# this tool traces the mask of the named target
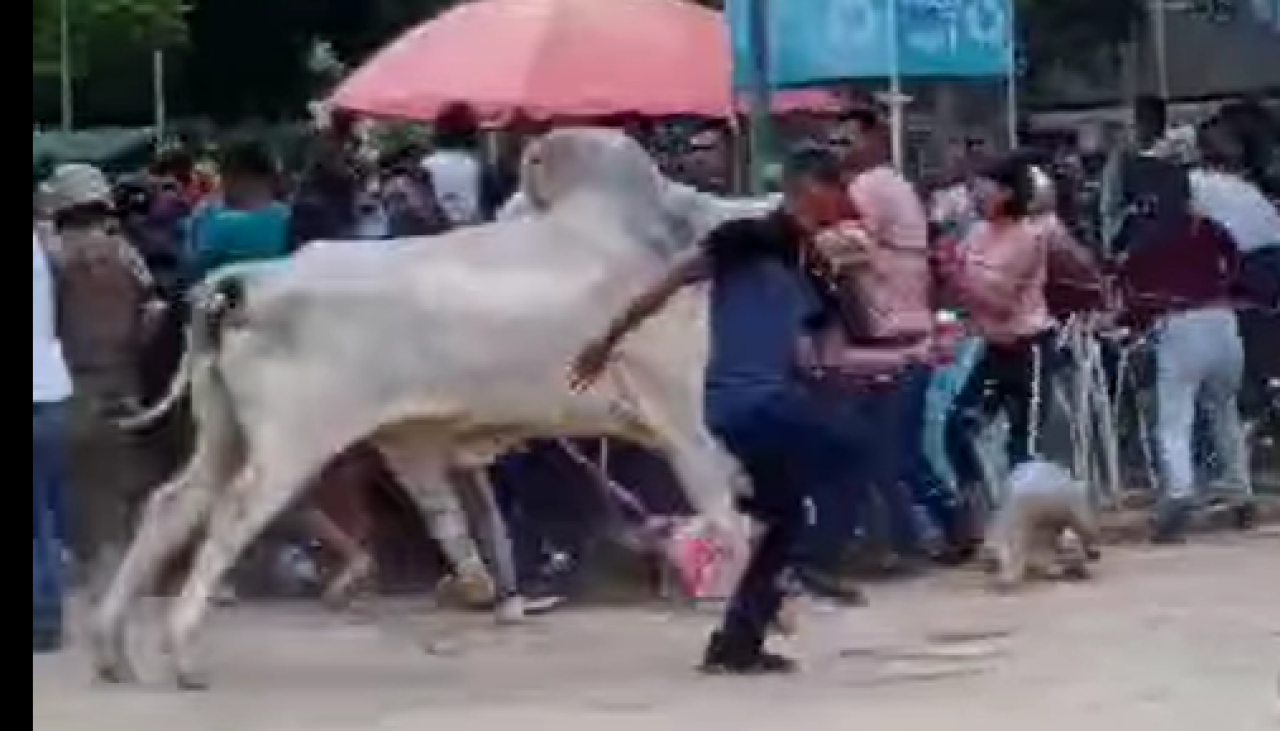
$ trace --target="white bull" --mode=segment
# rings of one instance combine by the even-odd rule
[[[525,162],[523,188],[537,211],[490,225],[385,246],[333,244],[314,247],[285,262],[230,268],[207,280],[191,329],[186,364],[175,381],[174,394],[182,392],[188,379],[199,432],[195,452],[185,470],[151,497],[131,549],[94,616],[93,637],[98,672],[106,680],[126,681],[135,678],[125,647],[125,620],[130,606],[168,557],[202,528],[205,534],[188,579],[167,618],[163,637],[180,687],[200,686],[191,648],[212,593],[250,541],[303,491],[311,478],[334,454],[362,439],[375,445],[419,507],[430,517],[453,498],[445,474],[460,454],[495,454],[531,436],[605,435],[631,439],[652,447],[669,460],[693,506],[740,550],[741,531],[732,506],[730,464],[702,423],[702,373],[707,355],[705,296],[694,292],[630,339],[608,377],[586,394],[567,388],[565,365],[629,299],[662,271],[664,260],[727,216],[757,214],[760,204],[726,204],[669,186],[643,151],[623,134],[599,130],[566,130],[550,134],[533,146]],[[489,578],[474,549],[450,554],[458,576],[482,585]]]

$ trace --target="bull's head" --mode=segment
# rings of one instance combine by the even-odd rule
[[[572,128],[552,131],[528,146],[522,161],[522,189],[536,208],[545,210],[572,196],[587,192],[606,195],[638,205],[652,204],[655,209],[660,199],[664,181],[653,161],[640,145],[620,131],[595,128]]]
[[[763,214],[776,205],[776,199],[728,199],[700,192],[666,179],[650,156],[638,143],[621,131],[591,128],[556,130],[535,141],[526,149],[522,164],[522,190],[532,208],[545,211],[583,193],[605,200],[626,227],[656,253],[664,257],[694,245],[719,223],[729,219]]]

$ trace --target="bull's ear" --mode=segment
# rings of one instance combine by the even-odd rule
[[[520,187],[524,192],[530,204],[536,209],[545,208],[547,201],[544,140],[540,139],[531,142],[524,152],[521,162],[521,174]]]
[[[527,157],[524,183],[533,203],[541,209],[555,204],[572,188],[579,159],[578,146],[574,137],[552,133],[538,141]]]

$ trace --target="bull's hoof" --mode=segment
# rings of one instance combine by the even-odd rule
[[[123,636],[119,633],[103,629],[95,629],[91,643],[94,660],[94,675],[99,682],[107,684],[135,684],[139,682],[139,676],[134,665],[128,655]]]
[[[181,691],[188,692],[195,692],[208,690],[210,686],[208,678],[203,672],[191,670],[174,671],[174,683],[176,688]]]
[[[458,576],[453,583],[463,602],[470,606],[492,606],[497,599],[497,590],[491,578],[486,574],[475,573]]]
[[[171,668],[171,675],[175,687],[182,691],[200,691],[207,690],[210,684],[207,674],[202,670],[189,658],[170,649],[168,653],[170,658]]]
[[[132,663],[126,660],[118,660],[106,661],[100,660],[95,663],[95,677],[99,683],[111,685],[133,685],[139,683],[139,677]]]
[[[367,555],[362,556],[348,563],[325,588],[321,600],[332,609],[339,610],[348,608],[366,592],[372,589],[375,566],[371,557]]]
[[[175,687],[179,690],[186,691],[200,691],[209,689],[209,682],[206,674],[193,659],[187,650],[183,649],[184,645],[173,640],[176,634],[172,634],[164,640],[163,651],[169,660],[171,677]]]

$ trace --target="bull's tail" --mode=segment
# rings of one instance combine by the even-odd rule
[[[114,423],[117,427],[126,431],[140,431],[151,427],[171,411],[179,401],[187,392],[191,382],[191,373],[193,366],[193,359],[191,329],[189,325],[181,359],[164,395],[157,401],[136,412],[114,419]]]
[[[138,431],[151,427],[171,411],[190,390],[197,364],[206,363],[215,355],[220,342],[221,330],[241,304],[243,288],[241,282],[234,272],[229,271],[224,275],[216,274],[194,291],[191,302],[192,315],[186,330],[184,350],[178,366],[165,394],[156,402],[136,412],[115,419],[116,426],[127,431]]]

